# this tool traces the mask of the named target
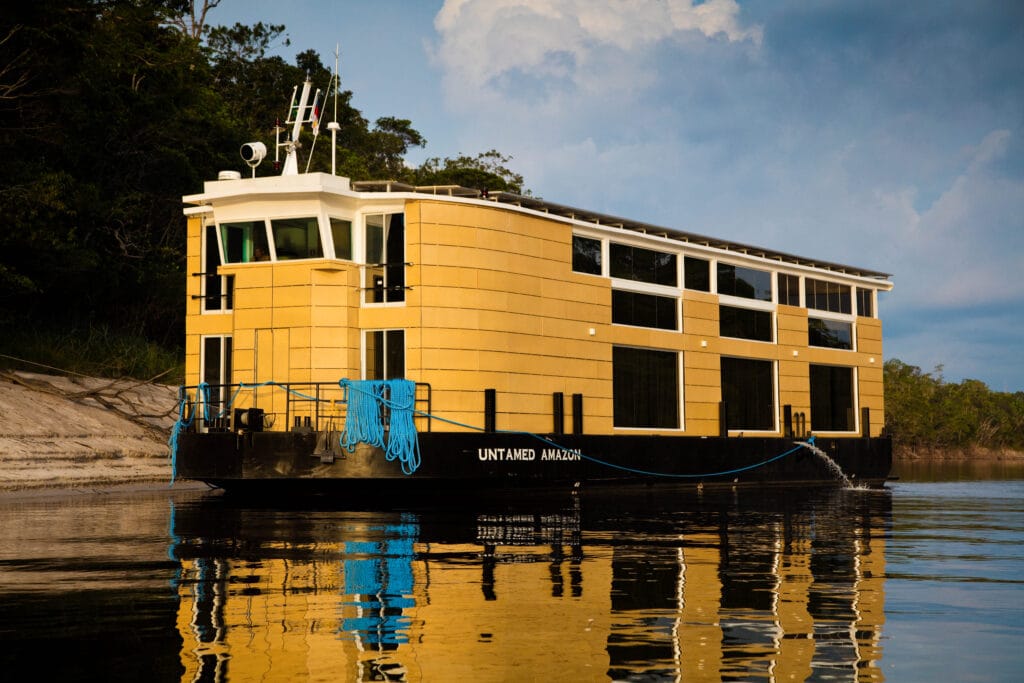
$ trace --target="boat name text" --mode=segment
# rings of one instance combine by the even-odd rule
[[[536,450],[531,448],[478,448],[478,460],[483,461],[533,461],[537,459],[538,454]],[[576,450],[567,450],[554,448],[541,449],[539,459],[543,461],[577,461],[581,459],[580,452]]]

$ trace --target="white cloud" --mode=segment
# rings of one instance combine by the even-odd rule
[[[434,21],[440,39],[431,56],[443,69],[447,98],[458,109],[471,103],[522,102],[550,107],[566,93],[577,91],[592,94],[633,92],[653,82],[641,53],[663,41],[682,41],[696,34],[708,39],[759,44],[762,36],[760,27],[743,27],[739,19],[740,8],[734,0],[712,0],[695,6],[691,0],[634,0],[630,2],[586,0],[447,0]]]

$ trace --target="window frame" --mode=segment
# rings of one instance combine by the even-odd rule
[[[612,344],[612,424],[614,430],[636,430],[683,431],[685,427],[684,373],[683,352],[679,350],[634,346],[627,344]],[[617,403],[615,388],[616,382],[615,359],[616,350],[622,350],[663,354],[674,356],[675,381],[672,385],[674,392],[674,408],[675,422],[674,426],[647,425],[623,425],[618,423],[615,408]],[[630,396],[632,405],[637,403],[635,396]],[[643,383],[637,380],[637,384]]]
[[[406,306],[405,261],[408,251],[408,234],[405,209],[397,211],[368,211],[360,215],[359,222],[362,239],[359,246],[363,273],[361,302],[363,306],[370,307]],[[388,218],[398,215],[402,216],[402,238],[401,243],[402,257],[397,263],[390,263],[388,259],[388,234],[391,229]],[[381,261],[371,261],[369,252],[370,246],[368,218],[379,217],[383,219],[381,227]],[[394,268],[401,268],[400,284],[391,284],[389,272],[394,272]],[[379,271],[383,276],[380,290],[371,279]],[[382,301],[370,301],[371,292],[381,291]],[[394,287],[400,287],[395,294],[391,294]]]
[[[810,348],[817,348],[834,350],[839,351],[857,351],[857,327],[854,319],[850,316],[839,314],[824,314],[816,309],[809,309],[807,318],[808,330],[807,346]],[[835,346],[816,344],[811,343],[811,320],[820,320],[826,323],[838,323],[849,326],[850,340],[849,348],[839,346]]]
[[[823,363],[813,363],[808,365],[808,397],[810,408],[810,427],[813,432],[822,432],[846,434],[855,434],[859,432],[860,426],[858,380],[858,367]],[[815,424],[815,416],[820,413],[815,408],[814,390],[815,384],[813,373],[815,368],[826,368],[832,370],[849,370],[849,387],[850,391],[849,400],[850,421],[847,429],[836,429],[833,422],[828,425]],[[834,417],[835,409],[832,405],[835,392],[831,388],[829,399],[830,412]]]
[[[402,328],[382,328],[378,329],[361,330],[361,361],[360,376],[362,380],[386,379],[399,378],[404,379],[408,368],[408,351],[406,343],[406,330]],[[370,362],[371,345],[369,342],[371,335],[377,335],[381,335],[380,354],[383,366],[382,377],[369,377],[371,367]],[[394,375],[388,371],[391,367],[389,347],[393,342],[395,333],[400,333],[402,340],[402,371],[400,375]],[[372,348],[376,350],[375,344]]]
[[[728,432],[733,433],[759,433],[770,434],[779,432],[779,364],[777,360],[756,358],[724,354],[720,357],[719,374],[719,380],[722,393],[721,398],[728,412],[730,403],[726,396],[726,385],[722,361],[731,360],[758,363],[765,363],[769,365],[769,378],[772,384],[771,391],[770,426],[764,428],[757,426],[737,426],[727,417],[726,421]],[[750,391],[749,383],[743,388],[748,395]]]

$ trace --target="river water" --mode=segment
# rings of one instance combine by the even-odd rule
[[[329,499],[245,501],[197,489],[0,498],[0,676],[8,680],[285,681],[719,681],[1017,681],[1024,666],[1024,467],[991,466],[981,469],[958,466],[905,468],[885,490],[779,489],[706,491],[637,489],[504,499],[351,502]]]

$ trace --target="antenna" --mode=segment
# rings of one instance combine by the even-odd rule
[[[327,127],[331,132],[332,141],[331,146],[332,151],[331,170],[332,175],[336,175],[336,154],[337,150],[336,139],[338,130],[340,130],[340,125],[337,120],[337,104],[339,80],[339,66],[340,44],[336,44],[335,57],[335,68],[332,83],[334,90],[334,106],[333,119],[329,122]]]

